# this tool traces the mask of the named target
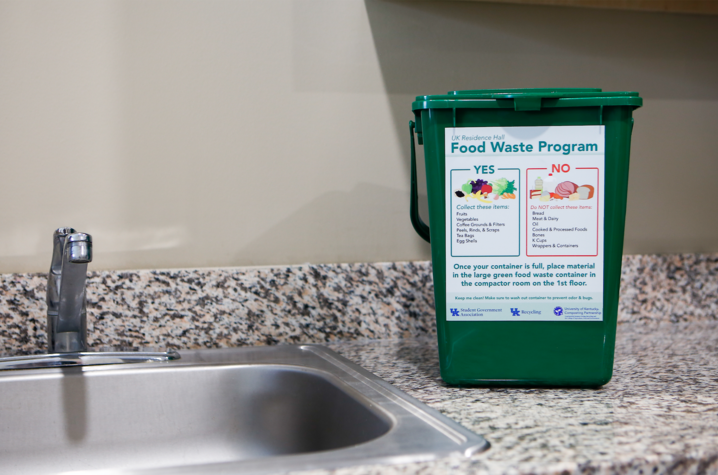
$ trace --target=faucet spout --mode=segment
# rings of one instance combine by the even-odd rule
[[[48,349],[50,353],[67,353],[82,352],[87,350],[86,310],[86,299],[85,294],[87,265],[92,259],[92,240],[89,234],[75,232],[73,228],[59,228],[54,235],[54,247],[53,258],[49,275],[47,298],[48,306]]]

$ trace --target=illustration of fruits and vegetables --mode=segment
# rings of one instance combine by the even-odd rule
[[[591,185],[578,185],[570,181],[564,181],[557,184],[553,192],[547,190],[544,181],[539,177],[535,180],[534,189],[529,190],[529,198],[545,202],[555,200],[559,200],[568,199],[569,201],[586,200],[592,199],[595,193],[595,188]]]
[[[464,198],[468,201],[469,198],[473,198],[485,203],[491,203],[491,200],[510,199],[516,199],[516,195],[517,191],[515,185],[515,180],[509,181],[504,178],[489,182],[478,177],[474,180],[469,180],[453,193],[460,198]]]

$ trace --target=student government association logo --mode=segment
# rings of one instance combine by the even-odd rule
[[[459,310],[455,308],[451,308],[450,310],[453,317],[458,317],[459,315]]]

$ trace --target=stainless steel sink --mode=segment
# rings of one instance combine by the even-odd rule
[[[0,371],[0,470],[3,474],[82,473],[132,473],[163,474],[266,473],[361,464],[425,461],[459,451],[467,455],[489,448],[487,441],[427,407],[368,372],[322,346],[305,345],[212,350],[182,351],[180,360],[151,363]]]

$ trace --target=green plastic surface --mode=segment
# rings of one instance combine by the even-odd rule
[[[542,96],[546,94],[551,94],[558,93],[562,94],[579,93],[589,93],[593,94],[602,92],[601,88],[527,88],[517,88],[515,89],[491,89],[469,90],[450,91],[448,94],[453,95],[480,94],[525,94]]]
[[[522,89],[510,90],[457,91],[444,96],[419,96],[413,106],[416,124],[412,123],[412,168],[415,164],[413,129],[417,132],[420,145],[423,141],[427,180],[430,226],[427,230],[418,215],[415,170],[412,174],[411,219],[417,232],[427,239],[430,232],[441,376],[447,383],[456,385],[515,386],[597,387],[606,383],[612,378],[626,206],[633,110],[643,104],[636,92],[602,92],[598,89]],[[497,321],[475,322],[446,320],[446,308],[445,157],[444,130],[448,127],[572,126],[576,125],[605,125],[604,297],[603,322],[507,322]],[[540,109],[527,109],[513,103],[517,97],[539,98]]]

